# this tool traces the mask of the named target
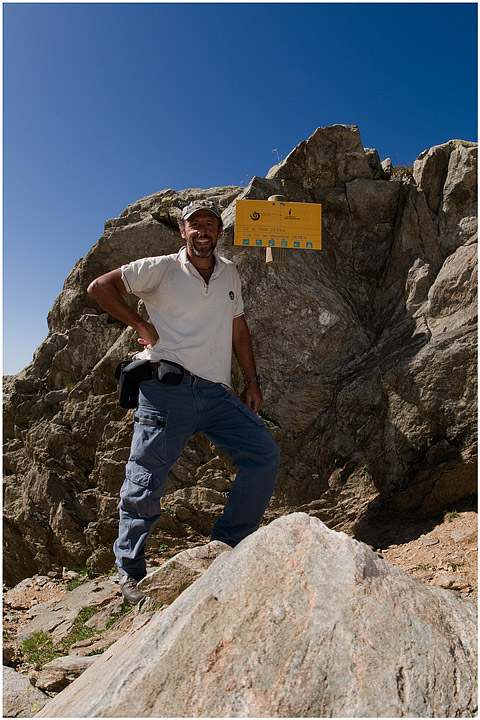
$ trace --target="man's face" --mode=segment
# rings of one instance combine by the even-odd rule
[[[184,221],[184,228],[180,227],[181,236],[187,242],[187,251],[190,256],[201,258],[211,257],[221,233],[221,228],[219,219],[211,212],[207,210],[199,210]]]

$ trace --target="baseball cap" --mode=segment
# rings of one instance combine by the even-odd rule
[[[187,219],[196,212],[200,210],[207,210],[211,212],[222,222],[221,210],[217,204],[212,201],[202,199],[190,202],[182,211],[182,218],[183,220]]]

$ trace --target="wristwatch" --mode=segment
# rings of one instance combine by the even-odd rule
[[[258,375],[254,375],[256,376],[253,376],[246,378],[246,382],[251,382],[255,381],[256,382],[260,385],[262,384],[262,378]]]

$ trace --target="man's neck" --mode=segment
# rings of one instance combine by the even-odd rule
[[[215,258],[213,253],[209,256],[204,258],[196,256],[187,251],[187,256],[189,261],[193,264],[196,269],[200,271],[204,271],[213,270],[215,263]]]
[[[187,252],[187,256],[189,260],[199,273],[205,282],[208,284],[210,278],[213,273],[214,268],[215,264],[215,258],[213,254],[208,257],[204,258],[198,257]]]

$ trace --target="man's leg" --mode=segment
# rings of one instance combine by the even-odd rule
[[[155,378],[140,384],[139,404],[134,413],[135,420],[130,455],[126,468],[126,475],[121,490],[119,507],[120,513],[119,534],[114,546],[116,561],[120,574],[132,577],[137,581],[146,575],[145,549],[147,540],[161,514],[160,501],[166,489],[169,470],[181,454],[195,428],[196,415],[192,411],[191,383],[185,379],[180,386],[165,386]]]
[[[237,474],[222,515],[215,524],[211,535],[212,540],[220,540],[234,547],[245,537],[257,529],[272,496],[278,472],[280,456],[279,447],[267,431],[262,420],[238,399],[234,397],[219,385],[215,393],[207,392],[211,396],[207,404],[208,410],[204,417],[206,420],[203,432],[215,446],[229,457],[238,470]]]
[[[169,468],[167,466],[155,467],[149,464],[147,459],[143,465],[140,461],[128,460],[125,479],[120,492],[120,498],[119,509],[120,517],[118,537],[114,545],[114,550],[116,561],[120,574],[131,576],[137,581],[143,578],[146,573],[145,549],[147,540],[161,514],[160,500],[164,493],[167,481]]]

